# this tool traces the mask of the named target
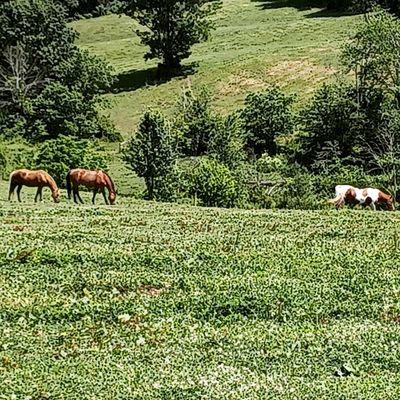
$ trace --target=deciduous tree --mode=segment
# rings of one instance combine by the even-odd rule
[[[164,68],[168,70],[180,68],[182,60],[188,58],[191,53],[191,49],[194,44],[207,40],[214,25],[210,17],[213,15],[220,5],[220,1],[210,0],[130,0],[128,13],[147,29],[145,30],[138,30],[137,33],[141,39],[142,43],[149,47],[148,52],[144,56],[146,60],[153,59],[157,59],[161,60],[159,65],[160,69]]]

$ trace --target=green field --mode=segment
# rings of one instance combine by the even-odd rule
[[[22,189],[23,204],[7,202],[7,182],[0,182],[0,399],[33,400],[56,399],[250,399],[399,399],[400,391],[400,214],[367,210],[277,211],[212,209],[135,200],[131,195],[140,195],[144,185],[121,162],[117,144],[107,145],[107,153],[111,155],[110,170],[120,192],[116,207],[104,206],[99,195],[97,206],[90,206],[91,193],[82,193],[86,204],[80,207],[68,202],[64,191],[62,202],[54,206],[46,189],[43,204],[33,204],[34,189]],[[358,17],[334,15],[309,5],[311,1],[226,0],[216,18],[217,29],[209,42],[197,45],[186,65],[195,65],[193,74],[165,82],[154,82],[154,63],[143,62],[144,50],[133,33],[134,22],[126,17],[110,16],[72,23],[81,34],[79,44],[112,63],[120,80],[118,90],[105,96],[110,102],[108,111],[126,139],[135,131],[140,115],[147,106],[156,106],[170,114],[182,85],[206,85],[215,93],[215,106],[225,114],[241,106],[246,92],[263,89],[276,81],[288,92],[297,92],[301,104],[319,84],[332,78],[337,68],[340,45],[354,28]]]
[[[24,205],[4,201],[6,189],[3,184],[0,208],[0,399],[295,399],[398,399],[400,395],[400,217],[398,213],[363,211],[253,211],[198,208],[121,199],[115,207],[66,204],[65,195],[62,204],[53,205],[46,190],[46,201],[41,205],[32,204],[32,191],[23,190]]]
[[[240,107],[247,92],[262,89],[273,83],[279,83],[286,91],[299,93],[299,102],[304,101],[318,85],[331,78],[338,68],[338,55],[340,47],[352,32],[359,17],[334,15],[312,6],[316,1],[304,0],[293,1],[239,0],[224,0],[222,8],[215,18],[217,28],[210,41],[195,46],[191,57],[185,64],[194,67],[194,72],[190,75],[159,84],[154,79],[156,62],[145,62],[143,58],[146,48],[142,46],[134,32],[138,27],[132,19],[113,15],[95,19],[76,21],[72,26],[80,32],[79,45],[110,62],[121,79],[118,92],[106,96],[111,103],[108,111],[119,129],[127,136],[134,132],[141,114],[146,107],[159,107],[168,112],[172,108],[183,85],[190,84],[194,87],[206,85],[215,94],[215,104],[220,111],[226,113]]]

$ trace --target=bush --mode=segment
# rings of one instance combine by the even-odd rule
[[[349,164],[360,163],[364,162],[360,153],[362,145],[366,142],[373,143],[376,139],[376,135],[382,121],[382,116],[387,106],[384,95],[379,88],[370,89],[363,93],[362,98],[357,98],[356,90],[352,85],[338,81],[332,84],[324,84],[315,94],[312,100],[300,113],[300,121],[303,132],[299,137],[299,149],[296,157],[302,164],[320,171],[320,166],[336,163],[337,159]]]
[[[69,170],[73,168],[81,168],[94,170],[97,169],[107,170],[107,166],[105,158],[101,153],[101,149],[92,141],[79,140],[69,136],[62,136],[57,139],[46,141],[40,146],[35,158],[35,168],[46,170],[56,181],[59,186],[65,187],[65,179]]]
[[[300,138],[301,146],[299,158],[304,165],[310,166],[319,159],[324,158],[332,159],[332,148],[337,147],[337,156],[341,158],[350,156],[357,141],[357,132],[354,128],[354,119],[357,109],[357,105],[355,101],[355,94],[352,85],[339,82],[332,84],[324,84],[316,93],[310,103],[301,111],[300,118],[302,128],[306,133]]]
[[[210,139],[216,129],[218,129],[219,119],[217,115],[213,113],[210,107],[211,96],[205,88],[201,88],[197,93],[193,92],[190,88],[186,88],[182,93],[177,106],[179,113],[175,122],[176,129],[180,132],[181,137],[180,144],[180,151],[187,156],[198,156],[206,154],[209,148]]]
[[[294,115],[292,109],[292,105],[294,101],[295,97],[286,95],[275,86],[261,93],[250,93],[245,100],[245,106],[241,113],[241,117],[243,121],[243,127],[246,138],[248,150],[258,156],[264,153],[272,155],[277,154],[277,146],[276,139],[280,136],[288,135],[293,132],[294,120]]]
[[[211,133],[208,146],[208,154],[229,168],[234,169],[245,159],[244,146],[244,141],[241,126],[241,122],[237,113],[224,118],[220,117],[215,129]]]
[[[327,200],[334,195],[336,184],[347,184],[359,187],[372,187],[385,188],[388,180],[383,176],[373,176],[366,174],[362,167],[354,165],[344,165],[338,160],[322,173],[313,173],[295,164],[291,163],[283,156],[272,157],[264,154],[254,165],[253,171],[248,171],[247,179],[255,183],[248,189],[249,201],[254,207],[271,208],[308,209],[319,209],[329,207]]]
[[[189,188],[190,194],[200,200],[202,205],[206,206],[227,207],[232,207],[237,205],[240,195],[239,185],[232,171],[224,165],[213,159],[202,159],[189,177]]]

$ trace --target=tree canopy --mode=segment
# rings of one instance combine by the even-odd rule
[[[85,137],[109,137],[114,135],[110,124],[104,124],[104,119],[99,116],[97,107],[99,103],[98,94],[109,88],[113,81],[111,68],[103,61],[78,48],[75,42],[78,34],[66,24],[66,16],[64,8],[57,2],[41,0],[10,0],[0,4],[0,131],[15,132],[14,127],[17,123],[19,133],[33,141],[56,137],[63,134]],[[63,120],[63,123],[55,123],[56,120]]]
[[[202,41],[207,40],[214,25],[210,17],[221,5],[220,1],[210,0],[130,0],[128,4],[128,13],[147,29],[137,31],[138,36],[141,38],[142,43],[149,47],[148,52],[144,56],[146,60],[153,59],[160,59],[159,69],[164,68],[168,70],[181,68],[181,61],[189,57],[191,53],[191,49],[193,45]]]

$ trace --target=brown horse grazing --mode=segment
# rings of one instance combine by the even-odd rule
[[[93,194],[92,203],[95,204],[95,198],[97,193],[102,193],[106,204],[108,204],[105,189],[106,187],[109,192],[108,198],[111,205],[115,205],[116,196],[116,192],[113,181],[111,179],[108,174],[102,171],[94,171],[82,169],[74,169],[69,171],[66,178],[68,195],[70,200],[72,190],[74,197],[74,202],[78,204],[78,199],[83,205],[83,201],[79,194],[79,185],[82,185],[93,190]]]
[[[42,202],[42,193],[43,187],[49,187],[52,193],[52,198],[57,204],[60,200],[60,192],[54,179],[46,172],[42,170],[33,171],[25,169],[21,169],[13,172],[10,176],[9,201],[10,201],[14,193],[15,188],[17,188],[17,193],[18,201],[21,202],[20,193],[23,186],[34,187],[38,187],[37,192],[35,198],[36,203],[39,197]]]

